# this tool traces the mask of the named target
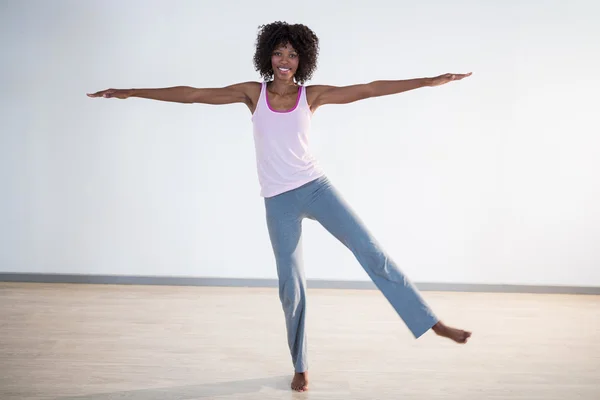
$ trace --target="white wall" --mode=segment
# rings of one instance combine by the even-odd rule
[[[305,1],[301,3],[226,1],[3,1],[0,11],[1,77],[0,120],[0,272],[276,278],[256,176],[249,111],[242,105],[216,106],[174,104],[138,99],[90,99],[84,94],[111,87],[218,86],[259,78],[251,65],[257,25],[277,20],[306,23],[321,39],[320,67],[311,83],[344,84],[473,71],[473,77],[457,83],[341,106],[325,106],[315,114],[312,146],[332,180],[404,271],[417,282],[487,283],[600,286],[600,157],[600,126],[597,116],[600,71],[598,9],[595,1],[423,1],[351,1]],[[310,279],[368,280],[350,253],[315,222],[305,221],[306,272]]]

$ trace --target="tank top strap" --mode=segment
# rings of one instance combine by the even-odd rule
[[[301,92],[299,102],[300,103],[299,106],[301,106],[306,107],[308,103],[307,100],[306,91],[306,87],[303,85],[301,85],[300,88]]]
[[[266,95],[266,82],[262,81],[264,82],[261,82],[261,88],[255,111],[255,115],[258,112],[262,111],[264,109],[268,109],[268,107]]]
[[[259,101],[260,104],[261,102],[261,106],[265,106],[266,107],[268,106],[267,101],[267,92],[266,94],[267,88],[267,82],[263,81],[261,85],[261,91]]]

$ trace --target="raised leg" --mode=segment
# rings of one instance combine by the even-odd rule
[[[412,333],[417,338],[422,335],[438,323],[438,319],[425,302],[413,284],[381,247],[362,222],[332,185],[327,180],[313,193],[311,201],[307,202],[306,211],[308,217],[317,221],[351,251],[369,276],[390,303]]]

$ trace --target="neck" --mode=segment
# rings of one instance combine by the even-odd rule
[[[281,95],[285,95],[285,94],[290,92],[290,88],[294,87],[294,91],[297,85],[296,84],[292,78],[285,80],[280,79],[276,77],[275,77],[273,81],[271,82],[270,89],[271,91]]]

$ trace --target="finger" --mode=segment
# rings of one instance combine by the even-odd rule
[[[106,93],[114,91],[115,90],[110,89],[109,90],[105,90],[99,91],[95,93],[92,94],[88,94],[89,97],[100,97],[105,95]]]

